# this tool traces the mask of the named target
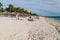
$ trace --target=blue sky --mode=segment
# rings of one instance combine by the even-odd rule
[[[34,13],[36,13],[43,16],[60,16],[60,0],[0,0],[1,3],[3,3],[4,8],[8,6],[10,4],[12,4],[17,7],[21,7],[26,9]]]

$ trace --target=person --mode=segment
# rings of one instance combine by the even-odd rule
[[[17,12],[16,17],[16,19],[19,20],[19,14]]]
[[[33,21],[33,18],[30,16],[28,20],[29,21]]]
[[[39,20],[41,18],[38,16],[35,17]]]

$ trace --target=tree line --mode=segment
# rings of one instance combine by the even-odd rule
[[[25,14],[32,15],[33,16],[37,16],[37,14],[36,13],[28,12],[30,11],[23,9],[25,8],[16,7],[11,4],[9,4],[9,6],[4,9],[3,6],[3,5],[0,1],[0,12],[6,12],[4,11],[10,12],[14,12],[19,13],[24,15]]]

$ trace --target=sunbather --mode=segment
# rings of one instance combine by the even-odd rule
[[[33,18],[30,16],[28,20],[29,21],[33,21]]]

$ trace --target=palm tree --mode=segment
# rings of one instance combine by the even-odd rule
[[[5,11],[9,11],[9,8],[5,8]]]
[[[20,8],[18,7],[16,8],[15,9],[16,12],[20,12]]]
[[[14,10],[14,6],[11,4],[10,3],[8,8],[10,13],[11,12]]]
[[[0,3],[0,13],[3,9],[2,6],[3,6],[1,2]]]
[[[7,7],[9,8],[5,8],[6,11],[11,12],[16,12],[17,14],[17,12],[22,14],[23,15],[27,14],[28,15],[37,15],[35,13],[33,14],[32,12],[28,12],[28,10],[23,9],[25,8],[16,7],[11,4]]]
[[[24,13],[24,8],[23,8],[19,11],[22,13]]]
[[[28,11],[26,10],[23,12],[26,14],[28,14]]]
[[[4,12],[4,10],[5,9],[1,8],[1,12]]]
[[[3,6],[1,2],[0,3],[0,10],[2,6]]]

